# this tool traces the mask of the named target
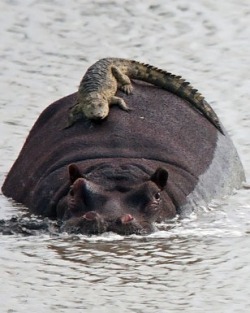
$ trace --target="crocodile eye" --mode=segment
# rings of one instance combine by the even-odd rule
[[[157,192],[154,196],[154,197],[156,200],[160,200],[160,192]]]

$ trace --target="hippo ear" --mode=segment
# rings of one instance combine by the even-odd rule
[[[168,173],[165,169],[161,168],[158,168],[155,172],[151,177],[151,181],[152,181],[162,190],[166,185],[168,178]]]
[[[80,171],[77,165],[75,164],[70,164],[68,168],[69,172],[69,176],[71,184],[72,184],[79,178],[83,178],[83,176]]]

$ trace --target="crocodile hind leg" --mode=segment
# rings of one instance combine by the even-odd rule
[[[133,88],[131,82],[130,78],[116,67],[117,66],[112,66],[111,69],[113,75],[116,79],[117,80],[118,88],[124,92],[124,93],[129,94],[131,93]]]

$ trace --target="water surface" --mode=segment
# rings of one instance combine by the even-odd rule
[[[249,181],[250,173],[250,94],[249,90],[250,80],[250,25],[250,4],[248,0],[214,1],[210,0],[178,1],[123,1],[68,1],[2,0],[0,6],[1,13],[0,112],[0,185],[17,156],[31,127],[43,109],[52,102],[76,90],[81,78],[88,66],[100,58],[110,56],[136,59],[182,75],[204,94],[215,109],[231,136],[239,152]],[[187,220],[173,221],[168,225],[162,225],[162,230],[147,237],[132,236],[124,237],[113,234],[89,237],[63,234],[59,236],[40,235],[25,237],[19,235],[1,236],[0,249],[0,286],[1,312],[111,312],[135,312],[140,313],[155,312],[249,312],[250,302],[250,291],[248,287],[250,276],[249,264],[250,256],[250,189],[244,188],[228,198],[217,200],[208,208],[201,208]],[[0,218],[8,218],[19,213],[22,207],[0,195]]]

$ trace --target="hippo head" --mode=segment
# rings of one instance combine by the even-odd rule
[[[154,228],[153,224],[157,219],[160,213],[163,209],[162,192],[167,183],[168,175],[167,171],[162,168],[158,168],[153,174],[143,178],[141,181],[134,183],[120,175],[114,176],[110,175],[104,178],[100,177],[92,179],[86,175],[82,175],[77,165],[71,164],[69,167],[69,174],[71,186],[67,195],[59,206],[59,211],[63,212],[61,215],[64,222],[62,226],[62,231],[86,234],[96,234],[111,231],[124,235],[133,234],[144,234],[152,232]]]

